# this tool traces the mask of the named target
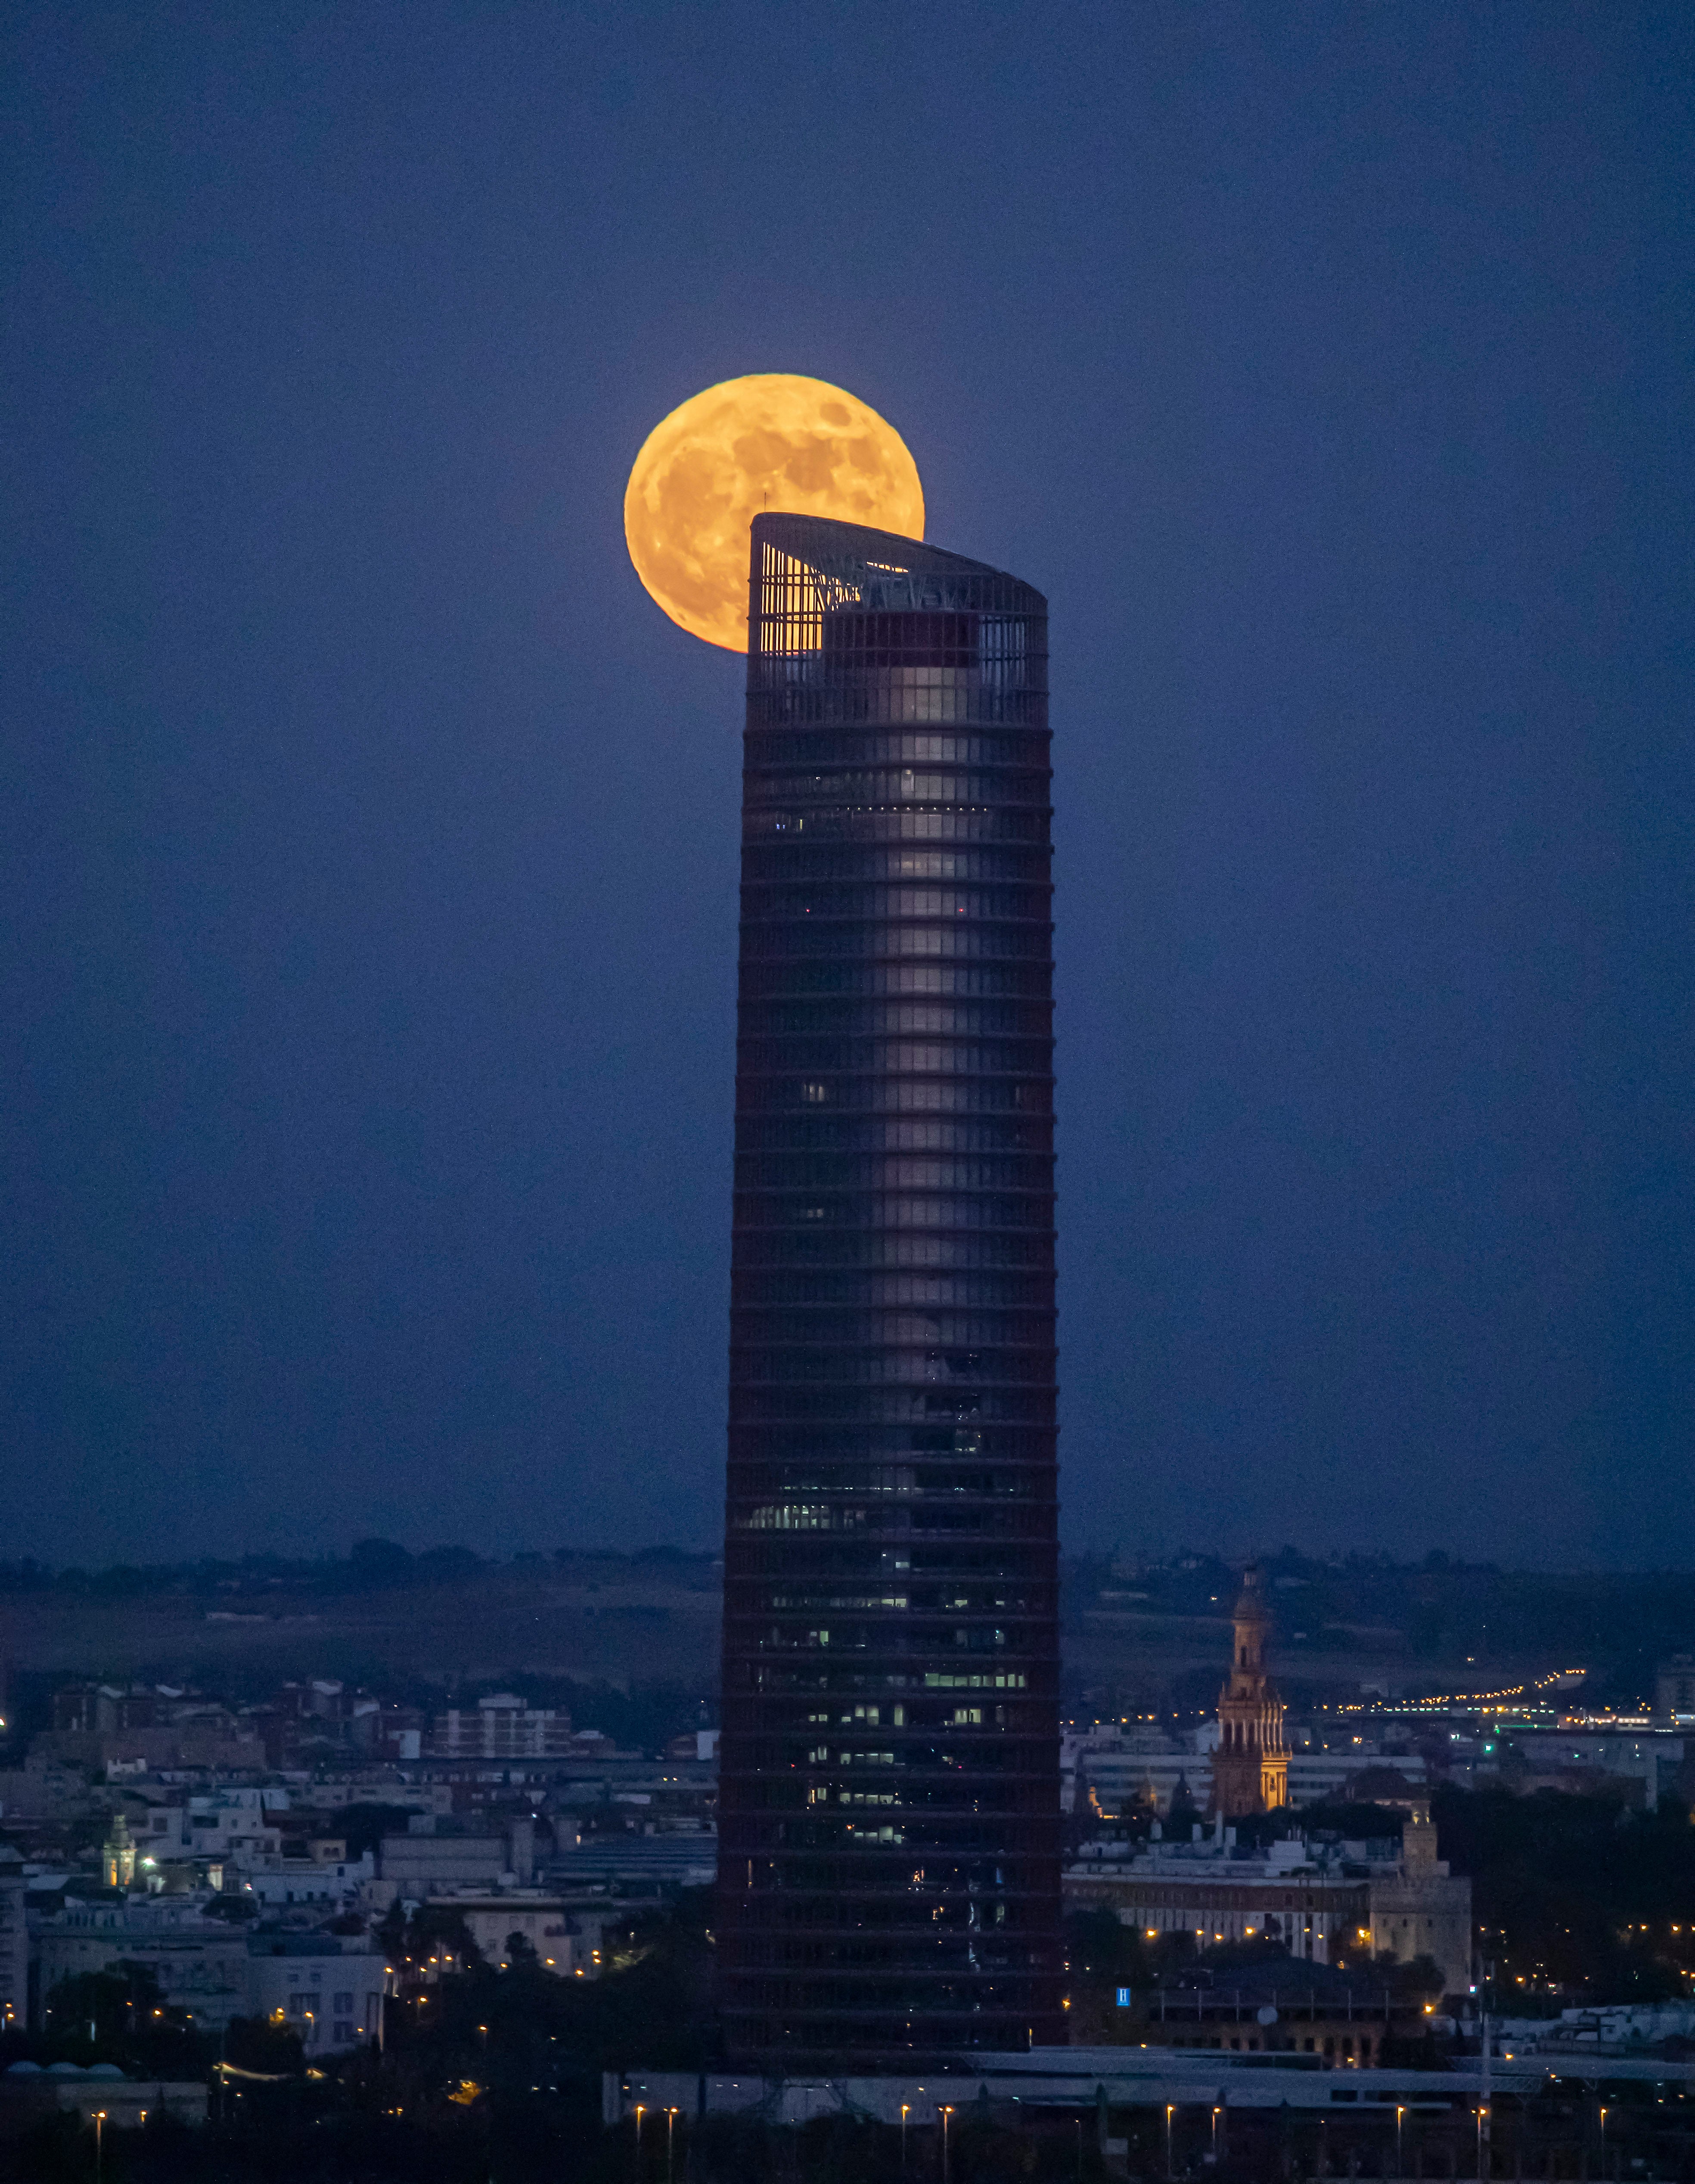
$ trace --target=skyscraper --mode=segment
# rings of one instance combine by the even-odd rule
[[[956,2050],[1061,2041],[1050,781],[1045,599],[1016,578],[906,538],[822,520],[767,514],[753,524],[744,782],[717,1933],[726,2035],[739,2061],[905,2068]]]

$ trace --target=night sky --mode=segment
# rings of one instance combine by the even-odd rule
[[[1063,1526],[1071,1546],[1430,1549],[1519,1564],[1691,1562],[1692,565],[1695,14],[1687,4],[1334,5],[321,5],[238,0],[218,8],[14,6],[4,47],[4,647],[0,649],[0,1397],[6,1546],[57,1563],[338,1550],[365,1532],[489,1551],[715,1540],[722,1502],[742,663],[677,631],[643,593],[622,546],[620,499],[636,448],[661,415],[715,380],[786,370],[845,384],[891,421],[917,458],[934,543],[1018,572],[1051,599],[1056,783]]]

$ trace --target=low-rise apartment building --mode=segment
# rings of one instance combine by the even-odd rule
[[[501,1833],[463,1831],[437,1826],[429,1815],[414,1821],[406,1834],[384,1836],[378,1849],[376,1880],[366,1894],[372,1904],[403,1901],[424,1902],[438,1897],[529,1884],[535,1866],[532,1824],[522,1821]]]
[[[516,1694],[503,1692],[482,1697],[473,1708],[449,1708],[435,1718],[430,1748],[436,1756],[493,1760],[562,1756],[569,1750],[572,1737],[572,1715],[560,1710],[532,1708]]]
[[[247,1987],[248,2014],[271,2018],[298,2035],[307,2059],[375,2042],[381,2045],[383,2031],[383,2003],[393,1983],[384,1957],[360,1936],[350,1947],[328,1935],[256,1935],[248,1942]]]
[[[1202,1965],[1137,1996],[1121,1994],[1121,2002],[1135,2011],[1136,2038],[1146,2045],[1235,2053],[1305,2054],[1341,2070],[1381,2066],[1388,2041],[1416,2037],[1425,2028],[1427,1997],[1360,1968],[1341,1969],[1311,1961],[1298,1964],[1271,1961],[1213,1973]]]
[[[33,2022],[50,2029],[53,1992],[62,1981],[83,1974],[107,1972],[121,1964],[140,1964],[153,1973],[167,2007],[183,2011],[202,2029],[219,2033],[237,2016],[271,2016],[298,2033],[309,2059],[382,2038],[382,2000],[392,1984],[384,1957],[365,1936],[258,1930],[206,1914],[204,1898],[133,1897],[86,1903],[68,1898],[63,1911],[35,1918],[31,1934]]]
[[[200,2027],[220,2031],[234,2016],[248,2013],[245,1930],[229,1920],[205,1916],[204,1896],[196,1898],[141,1897],[82,1902],[71,1896],[59,1912],[36,1915],[31,1921],[33,2022],[46,2025],[53,1990],[62,1981],[86,1974],[106,1972],[120,1961],[142,1965],[154,1975],[166,2005],[189,2014]]]

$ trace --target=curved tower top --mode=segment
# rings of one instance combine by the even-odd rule
[[[886,704],[894,707],[889,724],[952,720],[991,726],[1046,726],[1046,600],[1032,587],[1007,573],[899,535],[804,515],[767,513],[752,524],[749,623],[749,727],[809,717],[880,719]],[[847,715],[784,704],[802,684],[817,692],[828,686],[846,700],[857,682]],[[884,680],[863,682],[893,672],[906,688],[896,693]]]
[[[750,566],[750,653],[798,649],[790,643],[759,643],[756,638],[777,630],[791,634],[783,600],[766,596],[762,585],[788,564],[803,583],[806,571],[829,602],[891,611],[960,610],[1004,616],[1045,617],[1048,602],[1034,588],[1001,571],[917,540],[856,525],[796,514],[766,513],[753,520]]]

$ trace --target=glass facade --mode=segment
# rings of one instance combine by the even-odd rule
[[[1061,2042],[1051,949],[1045,600],[1014,578],[906,538],[811,518],[767,515],[753,525],[744,815],[717,1941],[729,2052],[744,2064],[906,2069],[953,2053]]]

